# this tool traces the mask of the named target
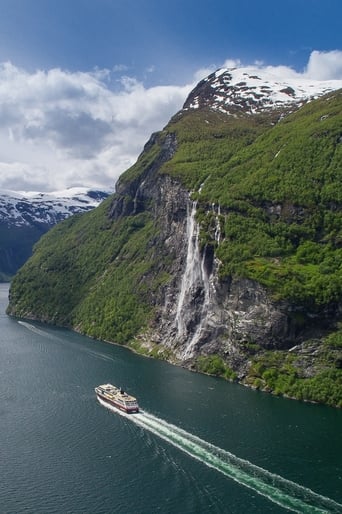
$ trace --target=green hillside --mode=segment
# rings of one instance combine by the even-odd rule
[[[342,218],[341,211],[342,189],[342,91],[311,102],[275,124],[277,113],[233,118],[207,110],[184,111],[174,117],[163,131],[153,137],[136,163],[120,178],[117,194],[105,201],[92,212],[71,218],[57,226],[44,236],[35,247],[33,256],[16,275],[11,286],[9,313],[71,327],[96,338],[128,344],[153,322],[159,287],[171,280],[169,262],[171,258],[161,244],[159,235],[164,228],[153,217],[153,204],[145,200],[137,211],[131,208],[138,185],[150,172],[157,177],[168,176],[181,182],[198,201],[197,217],[201,227],[200,239],[202,245],[211,246],[221,262],[220,275],[222,279],[231,276],[246,277],[268,287],[274,302],[285,301],[294,306],[295,316],[305,324],[309,316],[324,314],[325,324],[317,337],[323,341],[320,363],[327,391],[324,397],[312,392],[318,387],[316,383],[303,392],[294,361],[289,362],[287,353],[260,354],[257,348],[250,348],[245,357],[255,361],[248,381],[252,385],[295,396],[342,406],[342,385],[341,362],[342,332],[338,328],[342,291]],[[220,205],[221,243],[217,246],[214,235],[215,222],[211,204]],[[171,159],[162,159],[166,144],[170,136],[176,140],[176,150]],[[118,204],[122,214],[114,214]],[[202,359],[200,369],[207,371]],[[264,371],[273,370],[269,377]],[[224,365],[219,374],[226,372]]]
[[[187,119],[170,125],[168,130],[175,130],[181,144],[176,156],[163,167],[163,172],[172,173],[186,183],[190,190],[198,190],[200,184],[204,183],[198,198],[203,206],[202,213],[203,242],[213,242],[210,236],[210,225],[212,221],[206,212],[206,206],[214,202],[221,207],[224,241],[216,252],[223,264],[221,274],[237,273],[255,279],[274,290],[276,296],[320,305],[340,300],[342,291],[342,139],[341,92],[307,105],[268,130],[263,127],[262,134],[256,137],[259,128],[256,122],[254,128],[247,119],[219,126],[221,133],[202,126],[203,145],[201,137],[191,140],[200,130],[186,132],[188,128]]]

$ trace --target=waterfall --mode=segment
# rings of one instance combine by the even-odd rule
[[[145,184],[145,180],[143,180],[136,190],[135,196],[133,202],[133,213],[136,214],[138,210],[138,207],[139,197],[143,188]]]
[[[183,358],[190,358],[196,345],[199,341],[203,332],[207,325],[208,314],[209,310],[210,294],[209,278],[207,272],[205,268],[205,251],[201,261],[201,281],[203,286],[204,296],[202,306],[200,312],[200,320],[192,337],[183,353]]]
[[[195,219],[197,202],[189,202],[187,209],[187,225],[186,229],[187,239],[187,253],[185,269],[182,277],[181,286],[178,298],[176,317],[177,337],[183,341],[187,341],[187,345],[182,357],[186,359],[190,357],[196,344],[200,339],[202,332],[206,325],[210,296],[209,278],[205,265],[205,251],[201,259],[198,237],[199,239],[199,226]]]
[[[215,234],[215,240],[218,245],[220,244],[221,236],[221,226],[220,222],[221,212],[220,203],[218,206],[217,211],[217,215],[215,209],[215,204],[213,204],[212,209],[213,207],[213,211],[216,215],[215,219],[216,223]]]
[[[176,318],[178,337],[184,337],[187,332],[185,320],[185,315],[192,297],[195,289],[200,280],[201,274],[201,265],[198,241],[199,229],[198,225],[195,220],[196,208],[197,203],[192,201],[192,205],[188,204],[187,209],[187,251],[186,266],[182,278],[181,287],[178,299]]]

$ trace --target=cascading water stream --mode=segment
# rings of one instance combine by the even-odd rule
[[[192,205],[188,204],[187,211],[187,254],[185,271],[183,273],[180,292],[178,298],[176,318],[177,329],[178,337],[184,337],[187,333],[187,329],[185,319],[185,312],[189,305],[195,286],[200,282],[201,272],[200,257],[198,243],[198,225],[195,220],[196,208],[196,202],[192,202]]]
[[[216,215],[215,218],[216,222],[215,235],[215,240],[218,245],[220,244],[221,236],[221,226],[220,222],[221,210],[220,203],[217,208],[217,212],[216,214],[215,208],[215,204],[213,204],[213,211]]]
[[[205,251],[201,259],[199,244],[199,226],[195,219],[197,202],[189,202],[187,210],[187,251],[186,264],[182,279],[180,291],[178,298],[176,317],[177,334],[180,339],[189,341],[183,355],[184,359],[190,357],[196,344],[200,339],[202,331],[205,326],[208,310],[210,295],[209,277],[205,267]],[[199,319],[197,326],[193,329],[195,318]],[[192,327],[191,332],[189,329],[189,323]]]
[[[183,354],[183,358],[189,358],[191,357],[196,344],[200,339],[203,331],[207,323],[207,319],[209,307],[210,295],[210,291],[209,278],[207,272],[205,268],[205,251],[201,261],[201,276],[203,287],[204,295],[204,299],[202,305],[200,316],[200,321],[192,337]]]

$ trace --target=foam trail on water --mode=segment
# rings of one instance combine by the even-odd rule
[[[278,505],[293,512],[302,513],[330,513],[335,514],[342,512],[342,505],[331,499],[318,494],[307,488],[279,476],[236,456],[231,453],[203,440],[196,436],[143,410],[138,414],[129,415],[107,405],[100,400],[101,404],[118,413],[142,428],[149,431],[206,465],[218,471],[242,485],[247,487]]]
[[[23,326],[29,330],[37,334],[42,335],[46,337],[48,334],[48,333],[29,323],[24,321],[19,320],[18,323],[19,324]]]

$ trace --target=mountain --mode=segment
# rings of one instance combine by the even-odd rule
[[[46,234],[36,246],[34,254],[14,278],[10,292],[9,314],[70,327],[92,337],[127,345],[137,351],[200,371],[219,375],[259,389],[342,407],[342,333],[341,329],[342,263],[341,234],[342,90],[342,82],[279,81],[260,71],[247,68],[243,70],[219,70],[198,84],[183,106],[163,130],[152,135],[135,164],[120,177],[114,194],[89,213],[67,219]]]
[[[328,81],[313,81],[309,79],[295,78],[288,80],[281,79],[266,69],[261,71],[252,67],[230,69],[220,69],[200,82],[188,97],[183,109],[193,109],[206,107],[230,115],[235,116],[265,112],[276,109],[297,108],[309,101],[341,87],[341,81],[334,80]]]
[[[109,193],[81,188],[71,188],[67,190],[48,193],[30,192],[17,192],[6,190],[0,190],[0,277],[6,280],[17,271],[32,253],[32,247],[41,236],[57,223],[74,214],[88,211],[99,205],[102,200],[107,197]]]

